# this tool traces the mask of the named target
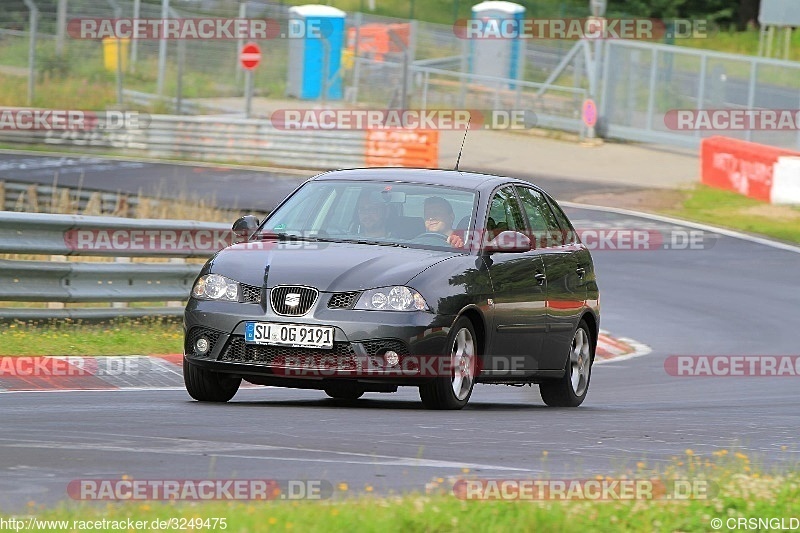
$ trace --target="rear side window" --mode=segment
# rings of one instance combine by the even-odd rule
[[[561,227],[556,217],[550,208],[547,201],[541,193],[528,187],[517,187],[518,193],[532,232],[531,240],[535,242],[538,247],[544,247],[557,246],[563,244],[564,240]]]
[[[571,244],[580,242],[578,238],[577,233],[566,215],[560,207],[551,198],[548,204],[549,204],[564,233],[564,244]]]

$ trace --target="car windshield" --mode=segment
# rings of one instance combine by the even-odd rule
[[[458,251],[463,248],[463,236],[470,232],[477,196],[474,191],[442,186],[391,182],[338,181],[313,181],[304,185],[266,219],[260,231],[262,239],[274,235],[313,240],[324,240]]]

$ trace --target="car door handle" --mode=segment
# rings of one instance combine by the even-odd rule
[[[534,276],[534,277],[538,282],[539,285],[542,285],[546,280],[546,275],[541,272],[537,271]]]
[[[586,272],[584,267],[580,267],[580,266],[576,268],[576,272],[579,277],[579,278],[583,278]]]

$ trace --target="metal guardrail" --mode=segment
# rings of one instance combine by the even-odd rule
[[[0,253],[66,256],[111,256],[119,258],[142,257],[168,257],[181,262],[90,262],[54,261],[26,260],[0,260],[0,302],[55,302],[59,303],[106,302],[113,307],[75,308],[0,308],[0,319],[82,318],[86,319],[128,316],[179,315],[183,307],[119,308],[119,302],[165,302],[185,300],[202,265],[182,262],[185,258],[210,256],[215,250],[212,235],[231,235],[229,226],[222,224],[156,219],[128,219],[108,217],[0,212]],[[131,235],[197,235],[203,232],[209,234],[207,239],[188,239],[173,247],[131,246]],[[81,238],[76,232],[91,238],[101,231],[112,244],[116,236],[124,236],[127,245],[102,247],[94,246],[80,246]],[[145,236],[138,242],[146,242]]]
[[[303,168],[317,168],[321,169],[363,167],[365,163],[366,131],[356,131],[282,130],[274,127],[266,120],[210,116],[196,116],[190,117],[162,115],[154,115],[146,133],[147,154],[158,157],[182,157],[203,160],[235,159],[266,160],[279,165]]]
[[[138,196],[106,192],[89,189],[79,189],[72,187],[55,187],[36,183],[7,181],[0,181],[0,210],[7,211],[45,213],[52,212],[56,209],[72,209],[76,211],[85,211],[94,202],[100,213],[114,213],[127,210],[131,214],[138,208]],[[155,206],[159,200],[151,200]]]
[[[67,145],[100,148],[110,148],[122,150],[143,150],[147,148],[146,130],[133,128],[104,128],[100,127],[92,129],[52,129],[44,127],[31,128],[27,129],[7,128],[0,128],[0,142],[10,142],[32,144]],[[101,123],[106,123],[106,114],[102,112],[93,112],[92,115]]]
[[[134,219],[115,217],[0,212],[0,253],[19,254],[133,257],[206,257],[211,255],[208,249],[191,246],[197,243],[192,241],[176,249],[127,249],[123,254],[117,250],[82,248],[71,244],[68,237],[70,232],[76,230],[93,231],[97,230],[120,231],[134,231],[138,230],[154,232],[179,231],[229,231],[231,227],[227,224],[163,219]]]
[[[111,215],[115,217],[124,217],[137,218],[140,213],[168,209],[178,203],[191,202],[195,199],[182,200],[162,199],[121,192],[112,192],[68,186],[53,186],[36,183],[0,180],[0,211],[36,213],[69,213],[91,215]],[[238,216],[241,210],[214,207],[215,211],[224,215],[232,220]],[[250,213],[261,216],[267,213],[256,211]]]
[[[0,300],[9,301],[74,303],[79,302],[97,302],[174,301],[187,299],[192,284],[201,266],[196,264],[148,263],[109,263],[33,261],[12,261],[0,260],[0,276],[6,280],[0,290]]]
[[[159,157],[187,158],[205,161],[221,160],[252,161],[264,161],[280,166],[317,169],[366,167],[365,151],[367,143],[367,132],[362,130],[354,131],[287,130],[276,128],[267,120],[238,118],[214,115],[198,116],[152,115],[148,127],[133,128],[72,130],[35,129],[23,130],[0,129],[0,142],[16,142],[30,144],[64,145],[86,147],[113,148],[124,152]]]

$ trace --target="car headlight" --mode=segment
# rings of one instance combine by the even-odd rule
[[[217,274],[208,274],[200,277],[195,284],[192,290],[192,296],[198,299],[216,300],[239,301],[239,297],[240,291],[238,282]]]
[[[393,286],[373,289],[364,291],[355,306],[356,309],[402,311],[424,311],[429,309],[421,294],[414,290],[404,286]]]

